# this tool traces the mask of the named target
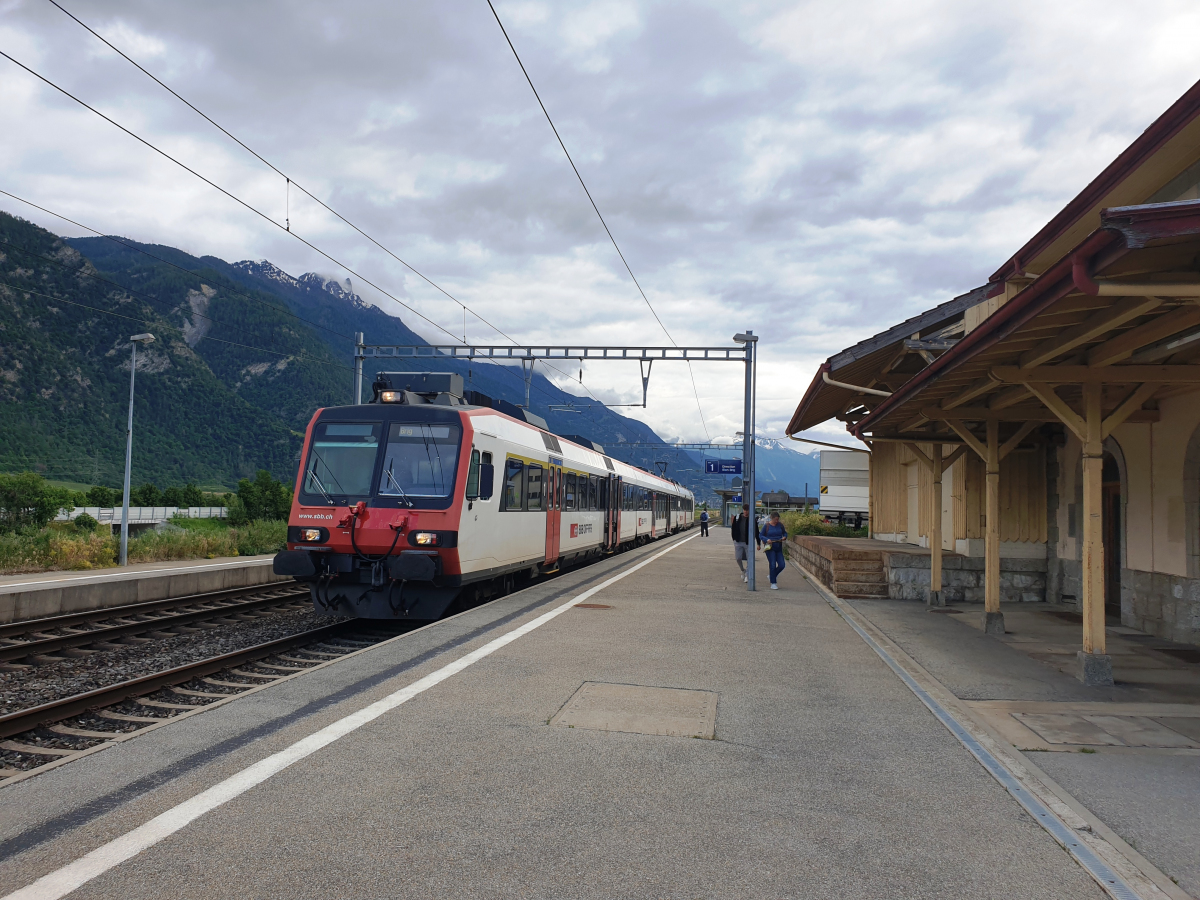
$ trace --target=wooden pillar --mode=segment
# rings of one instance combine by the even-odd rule
[[[1082,576],[1083,649],[1079,654],[1079,678],[1086,684],[1098,686],[1113,684],[1110,658],[1106,654],[1104,594],[1105,589],[1102,520],[1103,434],[1102,403],[1102,384],[1084,384],[1084,416],[1085,436],[1082,465],[1083,485]]]
[[[941,596],[942,586],[942,482],[943,473],[942,448],[941,443],[933,443],[932,448],[932,464],[931,471],[933,483],[932,488],[933,502],[931,531],[929,536],[931,555],[931,577],[929,605],[933,607],[943,607],[945,603]]]
[[[1000,469],[999,424],[998,419],[992,418],[986,422],[986,504],[984,614],[984,631],[989,634],[1005,634],[1004,621],[1000,606],[1000,518],[999,487]]]

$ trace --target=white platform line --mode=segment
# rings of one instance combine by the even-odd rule
[[[561,614],[696,537],[693,534],[564,603],[378,701],[327,726],[284,749],[269,756],[82,857],[40,878],[30,885],[7,895],[3,900],[56,900],[180,830],[194,820],[244,793],[284,769],[361,727],[545,624]]]

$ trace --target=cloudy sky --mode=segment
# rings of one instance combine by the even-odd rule
[[[721,344],[746,327],[760,333],[759,430],[779,436],[819,362],[839,349],[977,285],[1199,77],[1200,6],[1194,2],[967,2],[963,0],[821,0],[817,2],[499,2],[496,7],[617,240],[672,338],[680,344]],[[159,0],[62,0],[64,5],[277,166],[518,341],[664,345],[667,340],[621,265],[539,109],[484,0],[164,3]],[[299,242],[0,58],[0,187],[104,231],[232,260],[268,258],[289,272],[347,276]],[[284,182],[44,0],[0,0],[0,48],[282,223],[288,201]],[[663,364],[654,372],[645,419],[666,437],[729,436],[740,427],[742,384],[735,366],[695,365],[703,425],[685,368]],[[463,310],[292,190],[292,228],[454,333],[462,334]],[[641,399],[633,366],[593,364],[583,379],[597,397],[614,403]],[[358,292],[434,341],[447,337],[357,281]],[[67,235],[78,230],[2,197],[0,207]],[[477,319],[467,317],[470,340],[504,342]]]

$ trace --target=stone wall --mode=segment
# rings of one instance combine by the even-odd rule
[[[889,598],[905,600],[927,600],[930,588],[930,559],[928,555],[887,552],[885,556]],[[1001,602],[1036,602],[1046,600],[1047,562],[1043,559],[1014,559],[1001,557]],[[942,600],[949,603],[960,602],[982,603],[984,599],[984,559],[976,557],[944,556]]]
[[[1167,639],[1187,644],[1200,644],[1200,579],[1123,568],[1121,572],[1121,624]]]

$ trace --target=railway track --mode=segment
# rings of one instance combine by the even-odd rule
[[[394,629],[370,630],[357,621],[335,623],[26,709],[0,716],[0,786],[50,766],[60,765],[195,711],[204,709],[366,648],[398,634]]]
[[[86,654],[90,650],[111,649],[137,642],[140,636],[164,637],[183,633],[195,627],[221,627],[213,624],[223,619],[251,616],[265,609],[307,603],[308,589],[286,584],[275,587],[242,588],[192,595],[184,597],[17,622],[0,626],[0,663],[53,661],[52,654],[68,651]]]

